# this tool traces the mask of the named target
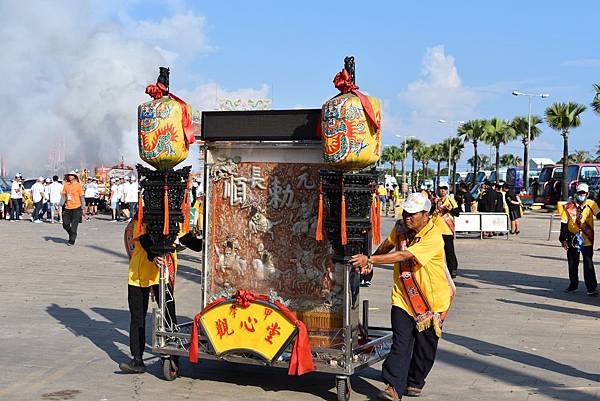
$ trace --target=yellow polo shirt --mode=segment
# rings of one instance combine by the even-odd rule
[[[594,216],[597,215],[600,210],[597,203],[590,199],[586,199],[586,201],[581,205],[574,204],[582,209],[581,216],[581,223],[585,223],[591,228],[592,234],[594,231]],[[572,217],[567,210],[567,205],[564,206],[561,216],[561,222],[567,224],[567,228],[571,233],[576,234],[580,231],[580,227]],[[584,240],[584,246],[593,246],[592,240],[582,232],[582,236]]]
[[[137,287],[148,287],[159,284],[160,274],[160,269],[151,261],[147,258],[147,253],[140,243],[139,238],[139,234],[137,230],[137,224],[134,223],[133,227],[134,249],[129,263],[128,284]],[[177,256],[175,252],[173,254],[173,258],[175,265],[175,272],[177,269]]]
[[[414,256],[414,265],[413,272],[414,278],[433,312],[444,312],[449,309],[451,301],[452,291],[447,278],[443,238],[439,228],[429,221],[425,227],[417,234],[406,250]],[[396,262],[394,266],[394,285],[392,291],[392,305],[401,308],[414,317],[416,317],[410,305],[409,300],[400,277],[400,263]],[[398,248],[396,227],[395,226],[387,240]]]
[[[458,207],[457,203],[456,203],[455,199],[447,195],[446,198],[442,200],[439,200],[436,206],[436,210],[433,214],[432,219],[433,223],[441,230],[442,235],[454,235],[453,231],[450,228],[442,216],[438,213],[437,208],[441,201],[442,206],[450,210]],[[455,216],[452,216],[453,221]]]

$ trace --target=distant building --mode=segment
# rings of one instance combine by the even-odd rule
[[[556,163],[552,160],[548,158],[531,158],[529,161],[529,168],[532,169],[541,169],[543,166],[548,165],[552,165]]]

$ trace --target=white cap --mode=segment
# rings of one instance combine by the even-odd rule
[[[431,201],[424,195],[418,192],[410,194],[402,205],[401,204],[402,209],[409,213],[415,213],[423,211],[429,212],[431,208]]]
[[[132,176],[130,177],[131,181],[136,181],[136,177],[134,176]]]
[[[42,182],[46,179],[45,178],[40,176],[41,177],[38,177],[37,181]]]
[[[581,183],[577,186],[576,191],[577,193],[582,192],[588,193],[589,191],[589,189],[588,184],[584,183]]]
[[[22,177],[21,173],[17,173],[15,176],[15,178],[21,178]]]
[[[46,178],[45,182],[47,183],[51,183],[52,181],[52,179],[50,178]]]
[[[438,186],[438,188],[443,188],[441,187],[449,188],[449,186],[448,182],[444,181],[441,181]]]

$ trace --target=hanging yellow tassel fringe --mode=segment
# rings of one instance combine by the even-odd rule
[[[168,186],[166,183],[166,179],[165,177],[164,194],[164,216],[163,231],[163,235],[167,236],[169,233],[169,211],[168,190]]]

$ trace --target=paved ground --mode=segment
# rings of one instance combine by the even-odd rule
[[[241,400],[335,400],[334,378],[323,373],[290,378],[281,370],[207,362],[194,366],[183,362],[182,377],[171,383],[161,380],[159,361],[147,353],[149,373],[141,376],[123,375],[118,372],[117,363],[128,358],[128,317],[126,295],[127,260],[122,244],[123,224],[97,220],[81,225],[76,247],[66,247],[64,231],[57,225],[0,221],[1,266],[0,297],[0,400]],[[461,272],[456,282],[459,292],[446,325],[436,362],[421,400],[478,400],[590,400],[600,398],[600,321],[600,298],[587,298],[582,288],[576,295],[561,292],[567,285],[565,256],[555,238],[547,243],[548,215],[530,215],[524,219],[522,233],[518,239],[460,239],[456,242]],[[178,313],[183,319],[197,313],[199,268],[197,255],[186,254],[178,276]],[[371,300],[371,324],[389,325],[390,266],[377,267],[373,286],[365,292]],[[353,400],[372,399],[380,386],[380,364],[353,377]],[[385,232],[391,227],[392,219],[384,219]]]

